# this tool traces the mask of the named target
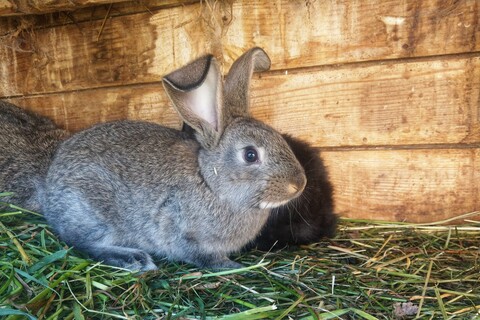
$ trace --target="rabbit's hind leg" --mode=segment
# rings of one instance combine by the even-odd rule
[[[147,252],[137,249],[118,246],[94,246],[96,245],[81,249],[91,257],[106,264],[131,270],[144,272],[158,269],[151,257]]]

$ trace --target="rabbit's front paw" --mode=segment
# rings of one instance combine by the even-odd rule
[[[128,262],[129,263],[126,267],[127,269],[134,270],[138,270],[142,272],[144,272],[158,269],[154,262],[149,254],[145,252],[140,250],[136,250],[136,252],[133,252]]]
[[[245,267],[241,264],[237,262],[227,259],[227,260],[219,262],[219,263],[212,267],[215,269],[237,269]]]
[[[93,248],[89,248],[89,253],[97,259],[102,261],[107,264],[116,266],[134,271],[139,271],[144,272],[158,269],[154,263],[150,255],[144,251],[137,249],[124,247],[114,246],[108,246],[110,247]]]
[[[242,264],[236,262],[231,260],[226,257],[222,258],[214,257],[209,257],[204,257],[201,259],[202,261],[201,265],[206,268],[213,270],[238,269],[244,267]]]

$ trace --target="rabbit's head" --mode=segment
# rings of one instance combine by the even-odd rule
[[[166,76],[163,80],[166,91],[179,115],[192,129],[196,139],[201,146],[198,156],[200,172],[209,188],[221,199],[246,209],[254,207],[265,209],[277,207],[298,196],[304,189],[306,182],[305,173],[289,146],[279,133],[264,123],[251,118],[249,111],[249,89],[252,73],[268,70],[270,66],[270,59],[261,48],[252,48],[235,61],[224,82],[214,57],[209,54]]]

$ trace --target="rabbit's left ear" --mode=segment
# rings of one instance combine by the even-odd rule
[[[211,54],[198,59],[183,67],[167,75],[163,79],[163,84],[166,92],[180,116],[189,126],[195,130],[200,141],[205,147],[215,146],[223,131],[223,126],[222,107],[223,101],[222,78],[217,64],[215,59]]]
[[[225,117],[232,118],[240,116],[248,116],[249,108],[249,92],[250,84],[253,72],[260,72],[268,70],[271,64],[270,59],[264,50],[258,47],[254,47],[246,52],[235,61],[226,77],[224,86],[225,94],[224,101]]]

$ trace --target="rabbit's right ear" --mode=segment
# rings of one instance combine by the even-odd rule
[[[233,118],[241,116],[248,116],[249,112],[249,92],[250,84],[253,72],[262,72],[268,70],[270,67],[271,63],[270,59],[265,51],[257,46],[247,51],[234,62],[229,71],[226,77],[224,87],[225,96],[224,101],[225,114],[224,117],[229,118]]]
[[[167,75],[163,79],[163,84],[166,92],[180,116],[195,131],[205,147],[215,146],[223,131],[222,114],[223,95],[222,82],[222,78],[215,59],[211,54],[198,59],[183,67]]]

